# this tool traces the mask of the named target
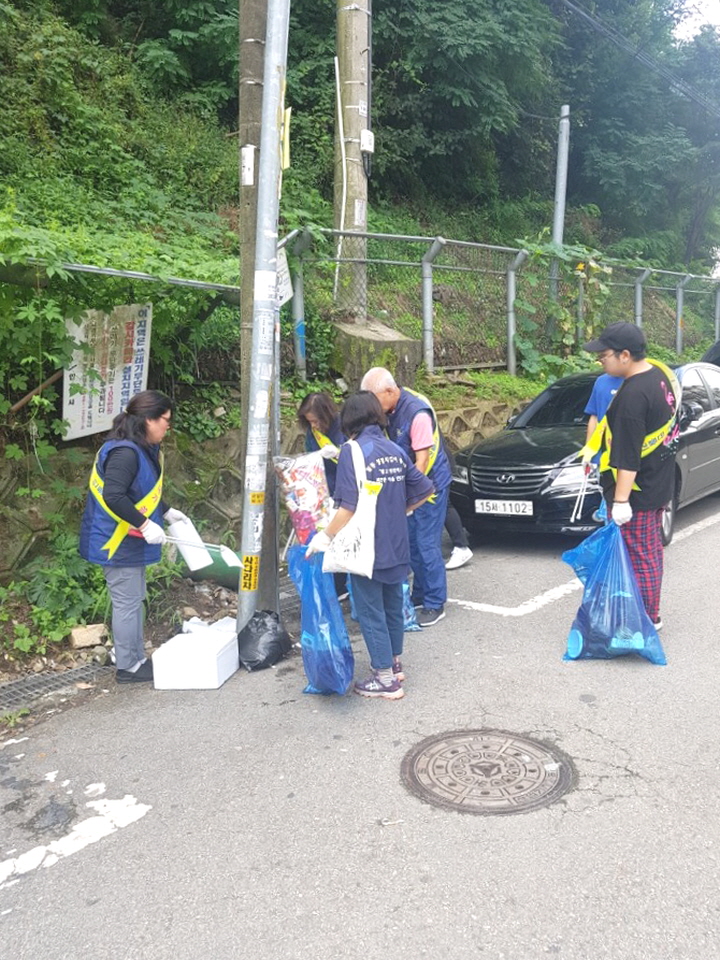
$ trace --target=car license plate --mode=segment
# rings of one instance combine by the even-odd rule
[[[475,502],[475,513],[521,516],[533,516],[533,501],[476,499]]]

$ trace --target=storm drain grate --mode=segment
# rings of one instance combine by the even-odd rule
[[[524,813],[553,804],[575,784],[575,770],[570,758],[554,746],[506,731],[482,729],[446,732],[424,739],[408,752],[402,762],[401,777],[407,789],[424,801],[449,810],[480,815],[503,815]]]
[[[61,691],[66,688],[72,693],[76,692],[75,684],[82,682],[91,682],[99,680],[110,680],[114,675],[115,667],[104,667],[97,664],[89,664],[81,667],[57,673],[39,674],[0,684],[0,712],[10,711],[27,708],[47,694]]]

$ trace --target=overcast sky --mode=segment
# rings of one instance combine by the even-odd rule
[[[705,24],[709,23],[720,27],[720,0],[686,0],[685,7],[690,16],[676,31],[677,36],[684,38],[692,37]]]

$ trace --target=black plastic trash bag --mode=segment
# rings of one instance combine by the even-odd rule
[[[238,635],[239,661],[248,671],[264,669],[272,666],[287,656],[291,648],[291,639],[280,623],[278,613],[265,610],[255,612],[250,620]]]
[[[308,683],[302,692],[310,694],[345,694],[353,678],[354,658],[343,615],[337,595],[333,574],[322,572],[322,553],[305,558],[306,545],[294,545],[288,552],[289,573],[298,591],[301,601],[301,649],[304,667]]]
[[[565,660],[590,659],[608,659],[635,653],[658,665],[666,665],[666,658],[656,629],[645,610],[628,553],[619,527],[613,522],[594,533],[574,549],[564,552],[561,558],[570,565],[584,584],[583,599],[568,636]]]

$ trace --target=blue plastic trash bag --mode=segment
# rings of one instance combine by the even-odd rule
[[[404,632],[422,631],[422,627],[418,623],[415,609],[411,599],[411,591],[409,583],[406,581],[403,585],[403,606]]]
[[[605,659],[635,653],[655,664],[664,665],[666,660],[658,634],[644,607],[627,550],[619,527],[614,523],[610,523],[591,535],[577,547],[562,554],[562,559],[572,567],[584,585],[583,599],[569,633],[564,660],[591,659]]]
[[[314,554],[309,559],[305,558],[306,546],[297,544],[288,551],[289,574],[298,591],[301,601],[301,649],[304,668],[309,683],[302,692],[312,694],[345,694],[353,678],[354,658],[342,612],[335,588],[333,575],[322,571],[322,554]]]

